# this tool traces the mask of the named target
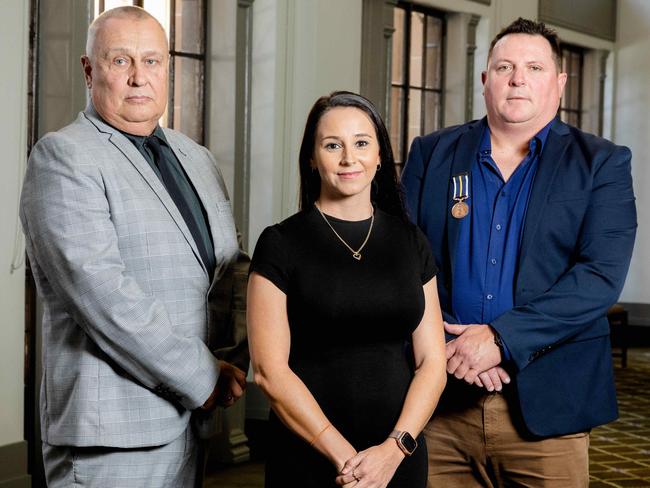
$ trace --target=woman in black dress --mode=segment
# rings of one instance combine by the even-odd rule
[[[309,114],[300,151],[301,211],[281,223],[267,228],[259,238],[251,265],[248,296],[249,341],[255,380],[269,398],[272,407],[266,475],[266,487],[386,487],[423,488],[426,484],[427,462],[426,446],[420,434],[431,415],[446,381],[443,327],[435,280],[436,269],[425,236],[407,220],[401,199],[388,133],[376,109],[364,97],[348,92],[336,92],[317,101]]]

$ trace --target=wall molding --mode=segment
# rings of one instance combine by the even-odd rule
[[[466,40],[467,44],[467,58],[465,80],[465,122],[473,120],[474,100],[474,80],[475,58],[475,52],[477,48],[476,39],[477,26],[480,20],[480,16],[471,14],[467,22],[467,36]]]
[[[234,213],[235,221],[242,236],[242,244],[244,249],[248,249],[250,210],[250,158],[251,120],[251,89],[252,57],[253,15],[252,8],[254,0],[238,0],[236,38],[237,53],[236,58],[235,144],[234,193]]]
[[[362,31],[360,77],[360,93],[372,101],[387,123],[390,119],[390,97],[392,58],[392,37],[394,32],[393,19],[394,8],[397,4],[397,0],[363,0],[362,13]]]
[[[611,41],[616,41],[616,21],[617,15],[616,0],[574,0],[570,2],[563,0],[540,0],[538,14],[541,21],[573,30]]]

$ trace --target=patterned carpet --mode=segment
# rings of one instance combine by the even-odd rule
[[[620,359],[616,359],[616,378],[620,412],[620,417],[616,422],[594,429],[591,436],[590,461],[591,488],[632,487],[650,487],[650,349],[630,349],[627,368],[620,368]],[[236,466],[224,467],[206,479],[205,488],[261,488],[263,484],[263,462],[255,461]]]
[[[650,487],[650,349],[636,349],[629,352],[627,368],[615,367],[620,416],[619,420],[593,430],[591,438],[590,459],[591,488],[608,487]],[[621,362],[616,360],[617,366]]]

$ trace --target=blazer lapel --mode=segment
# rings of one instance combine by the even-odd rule
[[[447,228],[447,234],[449,254],[450,270],[450,279],[453,274],[455,264],[456,246],[458,237],[460,220],[455,218],[451,215],[451,209],[454,204],[453,196],[453,185],[451,180],[453,176],[463,173],[469,173],[469,185],[471,189],[471,167],[476,158],[477,153],[483,131],[487,124],[485,117],[470,127],[458,140],[454,154],[449,177],[446,212]],[[471,190],[469,195],[471,199]]]
[[[208,176],[202,173],[201,169],[198,165],[198,159],[191,159],[187,151],[180,147],[178,143],[166,132],[167,139],[174,153],[188,176],[196,191],[198,196],[204,207],[207,214],[209,228],[212,237],[215,256],[218,262],[222,260],[223,248],[221,241],[220,243],[221,235],[216,230],[220,228],[216,211],[216,206],[215,202],[217,189],[213,187],[206,186],[206,181],[211,181]],[[226,194],[222,198],[227,199]]]
[[[551,127],[540,158],[536,174],[533,183],[526,213],[518,263],[518,267],[520,271],[526,257],[535,241],[534,237],[546,206],[549,191],[565,152],[571,139],[565,136],[570,134],[568,127],[557,118]]]
[[[173,131],[164,129],[169,144],[194,187],[201,202],[207,214],[209,228],[212,238],[217,267],[213,277],[213,283],[222,277],[222,272],[234,258],[240,248],[238,241],[238,236],[226,187],[213,160],[201,150],[192,144],[188,144]]]
[[[99,131],[109,135],[109,140],[129,161],[136,169],[158,197],[166,209],[169,213],[188,243],[207,276],[207,271],[201,258],[197,247],[191,233],[177,207],[165,187],[149,164],[135,146],[122,134],[116,129],[102,121],[92,105],[93,104],[89,104],[85,111],[87,118],[96,126]]]

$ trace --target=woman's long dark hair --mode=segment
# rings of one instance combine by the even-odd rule
[[[390,214],[407,220],[401,189],[398,180],[389,135],[382,118],[372,103],[363,96],[348,91],[336,91],[327,96],[323,96],[316,101],[308,116],[299,154],[300,178],[300,209],[305,210],[311,208],[320,195],[321,181],[318,171],[313,171],[311,163],[314,154],[316,133],[318,124],[323,115],[329,110],[336,107],[353,107],[361,110],[368,115],[375,129],[378,138],[381,166],[378,170],[373,181],[371,196],[374,206]]]

